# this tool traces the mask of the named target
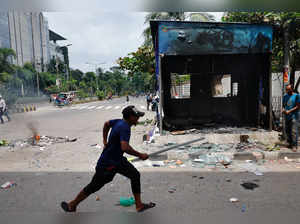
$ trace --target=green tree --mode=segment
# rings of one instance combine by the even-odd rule
[[[52,86],[56,84],[56,77],[55,75],[48,72],[43,72],[39,73],[39,80],[40,90],[43,91],[47,88],[47,87]]]
[[[16,54],[14,50],[9,48],[0,48],[0,73],[6,72],[11,74],[15,72],[15,66],[11,63],[11,59],[14,58],[16,58]]]
[[[286,30],[289,34],[290,47],[289,52],[291,71],[292,85],[293,83],[293,77],[295,77],[295,73],[296,69],[300,67],[300,49],[299,45],[300,29],[300,13],[296,12],[277,12],[279,13],[271,12],[229,12],[221,19],[225,22],[237,22],[258,23],[262,23],[269,24],[273,26],[273,38],[272,61],[272,72],[278,72],[282,71],[283,65],[283,61],[284,39],[283,35]],[[298,86],[300,81],[298,80]]]
[[[81,70],[77,69],[73,70],[70,71],[70,76],[74,79],[79,83],[81,81],[82,81],[84,74]]]
[[[129,53],[127,57],[119,58],[117,62],[122,70],[126,73],[128,74],[128,76],[132,78],[138,74],[140,75],[145,74],[145,75],[149,81],[147,85],[147,89],[144,90],[146,91],[150,91],[154,89],[156,87],[154,86],[155,80],[155,57],[153,49],[151,46],[142,46],[135,52]],[[134,77],[135,78],[130,81],[132,81],[140,83],[138,78]]]
[[[189,13],[186,17],[188,21],[207,22],[215,21],[215,16],[211,14],[204,12],[195,12],[193,13]]]
[[[180,21],[184,21],[186,17],[185,13],[183,12],[151,12],[146,15],[144,24],[148,24],[147,28],[144,29],[143,33],[144,41],[143,45],[146,46],[150,47],[152,46],[152,42],[151,29],[149,23],[152,20],[163,20]]]
[[[58,58],[56,60],[53,56],[53,58],[51,58],[49,64],[47,66],[47,71],[54,74],[64,74],[66,71],[66,66],[62,60]]]

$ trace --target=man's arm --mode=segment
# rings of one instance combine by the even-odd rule
[[[138,157],[143,160],[149,159],[147,158],[149,157],[148,154],[142,153],[140,153],[135,150],[130,146],[128,142],[124,141],[121,141],[121,147],[122,151],[126,152],[127,154],[132,155]]]
[[[285,111],[286,114],[289,114],[299,109],[300,108],[299,95],[297,95],[296,100],[296,106],[289,110]]]
[[[285,114],[289,114],[299,109],[299,103],[297,103],[295,107],[285,112],[287,113]]]
[[[104,123],[103,130],[103,140],[104,148],[107,144],[107,139],[109,131],[111,127],[109,121],[108,121]]]

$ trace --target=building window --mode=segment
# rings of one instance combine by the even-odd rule
[[[214,75],[211,83],[212,97],[231,97],[231,76],[230,74],[226,74],[224,75]]]
[[[232,84],[232,94],[233,96],[237,96],[238,94],[238,90],[239,92],[238,88],[238,84],[239,83],[235,82],[233,83]]]
[[[170,87],[171,95],[171,99],[186,99],[190,98],[191,76],[190,74],[185,74],[171,73],[171,89]]]

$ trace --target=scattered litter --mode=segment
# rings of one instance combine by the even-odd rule
[[[17,185],[16,184],[16,183],[9,181],[1,185],[1,186],[2,189],[6,189],[10,188]]]
[[[174,131],[170,133],[173,135],[183,135],[187,133],[184,131]]]
[[[279,151],[280,150],[280,146],[279,146],[275,144],[276,145],[269,145],[266,147],[266,151]]]
[[[45,147],[49,146],[53,144],[60,143],[74,142],[77,141],[77,138],[71,139],[68,137],[59,137],[49,136],[45,136],[33,135],[35,136],[25,139],[20,139],[12,141],[9,143],[6,144],[11,148],[19,148],[28,147],[32,146]]]
[[[226,182],[231,182],[231,179],[226,179]]]
[[[90,146],[97,148],[95,149],[101,149],[101,145],[97,144],[94,144]]]
[[[241,211],[244,212],[246,211],[246,206],[244,205],[242,205],[242,207]]]
[[[176,163],[176,165],[182,165],[184,163],[180,160],[177,160]]]
[[[248,190],[253,190],[258,187],[260,186],[255,183],[249,182],[244,182],[246,183],[242,183],[241,186]]]
[[[284,157],[284,160],[288,162],[293,162],[295,160],[291,159],[287,158],[289,157]]]
[[[239,200],[238,198],[230,198],[230,202],[232,203],[236,203],[240,201]]]
[[[225,166],[226,167],[231,164],[232,161],[231,160],[228,156],[221,154],[212,153],[208,153],[208,154],[201,155],[197,158],[199,159],[194,159],[193,162],[200,163],[202,163],[206,165],[217,165],[219,163]]]
[[[200,176],[202,177],[197,178],[200,179],[204,179],[204,177]]]
[[[176,188],[174,187],[171,188],[167,191],[170,193],[174,193],[176,190]]]
[[[205,161],[204,159],[194,159],[193,162],[202,163],[206,162]]]
[[[249,135],[240,135],[240,142],[243,143],[248,143],[249,141],[248,142],[249,138]]]
[[[100,198],[97,194],[95,198],[96,201],[100,201]]]
[[[135,201],[133,197],[128,198],[122,197],[121,197],[119,202],[121,203],[119,204],[125,207],[131,206],[131,205],[135,204]]]
[[[143,142],[147,141],[149,139],[147,137],[149,136],[146,134],[144,135],[143,136]]]
[[[152,166],[154,167],[158,167],[165,166],[165,165],[164,161],[152,161]]]
[[[73,138],[75,139],[68,139],[68,142],[73,142],[77,141],[77,138]]]
[[[258,176],[262,176],[263,174],[262,170],[259,170],[262,168],[259,168],[257,164],[251,163],[244,163],[240,164],[237,164],[235,165],[243,169],[247,170],[247,172],[249,172],[253,173]]]
[[[258,176],[263,176],[263,173],[257,170],[256,171],[255,169],[254,174]]]
[[[3,139],[4,140],[0,140],[0,146],[7,146],[8,145],[8,141]]]

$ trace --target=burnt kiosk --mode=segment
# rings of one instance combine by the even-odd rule
[[[161,94],[160,102],[161,131],[162,126],[166,129],[183,129],[212,124],[243,126],[260,126],[263,118],[264,128],[272,128],[271,93],[271,77],[272,27],[265,24],[225,23],[195,22],[167,21],[150,21],[156,60],[156,68],[157,88]]]

